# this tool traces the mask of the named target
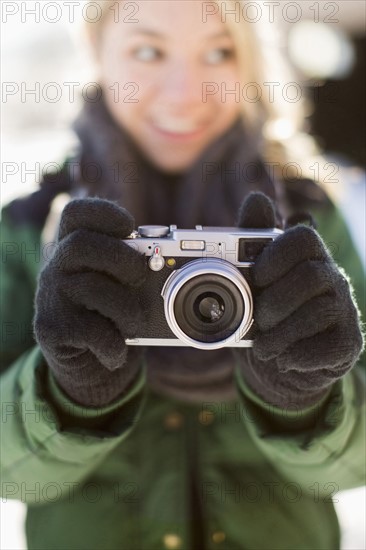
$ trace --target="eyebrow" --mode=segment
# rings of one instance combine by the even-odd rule
[[[162,39],[166,39],[167,35],[158,32],[151,29],[145,28],[140,28],[136,29],[135,27],[135,29],[128,33],[127,32],[128,36],[134,35],[141,34],[147,35],[152,37]],[[230,33],[227,31],[223,31],[206,37],[206,40],[212,40],[222,38],[230,38]]]

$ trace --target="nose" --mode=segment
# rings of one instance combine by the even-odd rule
[[[161,94],[163,101],[173,107],[188,108],[202,104],[202,78],[194,64],[186,60],[176,60],[167,66],[167,71],[165,77],[161,83]]]

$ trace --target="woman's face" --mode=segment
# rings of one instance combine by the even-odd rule
[[[219,15],[208,15],[204,18],[204,3],[199,0],[147,0],[139,2],[120,3],[119,18],[115,10],[108,15],[103,27],[100,48],[100,76],[109,109],[115,119],[131,136],[146,156],[159,168],[167,172],[179,172],[189,168],[205,148],[230,127],[239,114],[239,104],[235,100],[235,94],[224,92],[234,90],[239,77],[233,41]]]

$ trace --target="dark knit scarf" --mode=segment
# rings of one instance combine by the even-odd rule
[[[125,132],[114,121],[102,100],[95,103],[87,103],[73,126],[81,142],[81,183],[87,194],[116,200],[133,214],[137,225],[151,224],[176,225],[181,228],[191,228],[198,224],[212,226],[234,226],[240,204],[245,196],[252,190],[260,190],[275,199],[274,186],[258,156],[258,143],[246,133],[240,118],[228,132],[209,147],[186,173],[179,175],[166,175],[147,161]],[[186,400],[197,401],[212,399],[227,399],[236,396],[233,381],[233,354],[229,348],[209,351],[180,347],[151,347],[147,349],[148,383],[156,391]]]

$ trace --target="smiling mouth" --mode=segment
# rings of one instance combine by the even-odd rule
[[[171,135],[180,136],[191,136],[195,135],[203,130],[204,126],[202,124],[198,125],[189,121],[183,120],[177,121],[179,120],[164,120],[154,121],[153,119],[152,123],[155,129],[156,129],[160,132]]]

